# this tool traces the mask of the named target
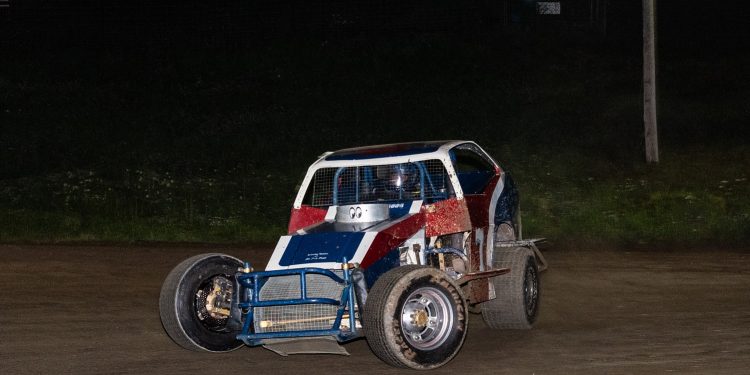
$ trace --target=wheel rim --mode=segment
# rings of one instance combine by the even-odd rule
[[[533,319],[536,313],[538,298],[538,276],[536,270],[530,263],[526,268],[524,280],[524,303],[526,310],[526,314],[528,318]]]
[[[225,328],[229,314],[229,307],[233,290],[233,284],[231,280],[224,275],[217,275],[207,279],[201,283],[194,296],[194,311],[196,316],[203,326],[211,331],[222,332]]]
[[[455,323],[452,305],[448,296],[443,292],[431,287],[424,287],[412,292],[407,298],[402,308],[401,315],[401,325],[403,334],[407,342],[413,347],[420,350],[430,350],[443,344],[450,334]]]

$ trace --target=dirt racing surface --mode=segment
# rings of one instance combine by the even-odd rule
[[[750,361],[750,251],[706,250],[701,252],[545,251],[551,269],[542,275],[542,304],[538,325],[531,331],[489,331],[479,315],[470,315],[470,332],[460,354],[446,366],[430,372],[437,374],[626,374],[692,373],[697,374],[748,374]],[[271,248],[181,247],[19,246],[0,244],[0,374],[60,373],[81,374],[122,373],[195,374],[249,373],[253,374],[348,373],[389,374],[413,372],[388,367],[371,353],[364,339],[344,345],[352,356],[308,355],[281,357],[265,349],[244,347],[228,354],[192,353],[172,343],[160,326],[158,300],[161,283],[173,266],[193,254],[219,251],[252,261],[259,270],[270,254]]]

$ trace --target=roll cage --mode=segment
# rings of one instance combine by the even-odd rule
[[[433,148],[416,148],[413,155],[402,150],[397,153],[379,155],[370,154],[372,148],[351,149],[326,153],[310,166],[294,202],[293,208],[298,209],[303,205],[318,207],[343,204],[383,202],[405,200],[421,200],[426,203],[435,202],[452,197],[462,199],[465,194],[476,194],[485,184],[491,176],[502,172],[497,163],[475,143],[467,141],[434,142],[437,146]],[[400,195],[393,197],[374,197],[366,195],[367,189],[362,190],[363,184],[370,188],[376,185],[377,174],[370,169],[379,167],[400,165],[413,165],[419,172],[419,186],[411,195],[404,197],[405,190],[399,191]],[[365,150],[369,152],[357,158],[357,150]],[[323,195],[327,194],[325,199],[316,202],[314,197]],[[354,177],[348,186],[344,181],[347,176]],[[440,173],[435,172],[437,164],[441,164]],[[328,191],[322,192],[320,188],[329,185]],[[326,170],[325,174],[318,174],[322,170]],[[345,193],[348,187],[350,193]]]

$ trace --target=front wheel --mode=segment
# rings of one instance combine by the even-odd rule
[[[243,264],[239,259],[223,254],[202,254],[190,258],[177,265],[168,275],[162,286],[159,303],[160,314],[163,327],[172,340],[184,348],[195,351],[226,352],[236,349],[243,344],[236,339],[237,332],[227,327],[234,285],[234,275]]]
[[[444,365],[456,355],[464,342],[468,326],[468,316],[465,300],[458,286],[445,273],[432,268],[416,266],[402,266],[392,270],[381,276],[371,289],[367,302],[367,309],[364,315],[364,329],[368,343],[376,355],[385,362],[394,366],[417,369],[432,369]]]

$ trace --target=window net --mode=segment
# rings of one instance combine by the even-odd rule
[[[357,204],[420,199],[428,203],[448,198],[453,192],[444,166],[438,159],[405,163],[351,167],[338,167],[322,168],[317,170],[309,186],[304,200],[305,204],[319,207],[335,205]]]

